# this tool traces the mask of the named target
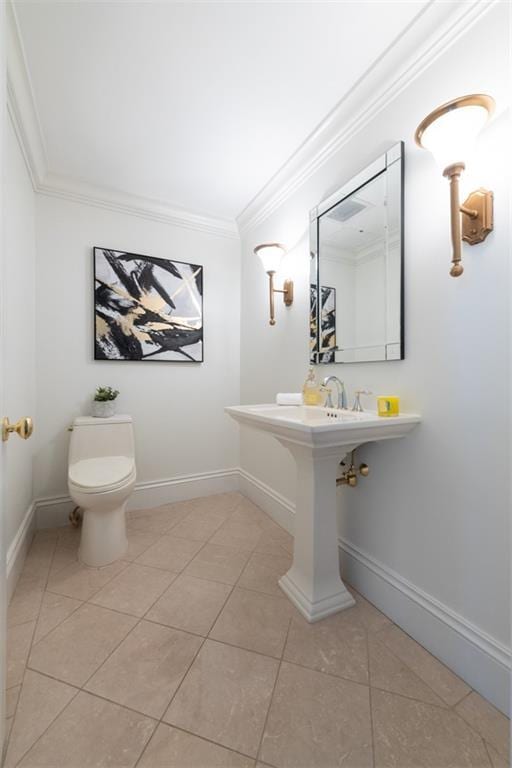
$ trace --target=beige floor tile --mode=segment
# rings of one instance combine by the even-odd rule
[[[11,718],[6,718],[5,725],[5,745],[7,746],[10,738],[10,734],[11,732],[14,719],[14,717],[9,717]]]
[[[200,508],[191,511],[189,515],[181,522],[172,529],[172,535],[193,540],[206,542],[230,516],[231,512],[220,510],[211,510]]]
[[[278,661],[251,652],[207,640],[198,655],[164,717],[165,721],[247,755],[256,756],[278,668]]]
[[[67,618],[78,608],[84,603],[79,600],[48,592],[44,592],[43,598],[34,636],[33,643],[35,644]]]
[[[162,594],[176,577],[174,573],[133,563],[116,576],[91,599],[93,603],[141,618]]]
[[[251,589],[275,596],[282,596],[283,593],[278,583],[279,579],[290,569],[292,562],[292,558],[286,555],[280,556],[271,555],[254,552],[251,557],[244,570],[239,582],[239,586],[244,588]]]
[[[31,580],[19,581],[8,607],[7,614],[7,623],[8,627],[37,619],[43,595],[43,587],[41,583],[38,579],[29,579]]]
[[[189,511],[176,505],[164,505],[164,506],[146,510],[139,510],[129,513],[127,520],[127,527],[128,531],[142,531],[150,533],[165,533],[172,529],[178,523],[185,518]]]
[[[372,710],[374,733],[375,768],[489,768],[490,764],[482,739],[452,710],[440,708],[414,701],[388,693],[372,690]]]
[[[203,546],[201,542],[175,537],[171,535],[162,535],[158,541],[137,558],[135,562],[139,564],[164,569],[176,573],[181,572]]]
[[[443,707],[447,706],[429,687],[395,656],[376,638],[371,633],[368,637],[370,681],[372,687],[399,694],[427,703]]]
[[[81,691],[66,708],[19,764],[26,768],[133,768],[152,733],[156,724],[153,720]]]
[[[393,625],[378,633],[378,638],[403,662],[441,697],[448,705],[453,706],[470,692],[470,688],[458,677],[414,640],[398,627]]]
[[[5,714],[6,718],[12,717],[15,713],[20,691],[21,691],[21,685],[17,685],[7,689],[6,692],[6,702],[5,704],[6,710]]]
[[[159,599],[147,614],[146,619],[170,626],[203,635],[207,635],[224,604],[231,590],[231,586],[212,581],[201,579],[181,574]]]
[[[87,690],[145,714],[160,719],[202,644],[202,640],[196,636],[148,622],[141,621],[93,676],[86,686]]]
[[[77,686],[82,686],[134,626],[137,620],[133,617],[92,605],[85,604],[77,610],[68,618],[33,647],[29,659],[29,666],[38,671]]]
[[[57,541],[58,546],[77,550],[79,547],[81,535],[81,526],[76,528],[68,525],[57,529],[58,534]]]
[[[459,715],[493,747],[505,758],[510,759],[510,723],[509,719],[478,694],[474,691],[455,707]]]
[[[348,588],[356,601],[356,605],[346,611],[354,615],[365,628],[369,632],[376,633],[383,629],[392,625],[392,621],[382,613],[372,604],[361,595],[351,588]]]
[[[231,547],[216,545],[208,543],[190,563],[186,569],[185,574],[199,578],[216,581],[231,585],[234,585],[238,579],[250,555],[249,552]]]
[[[64,568],[78,563],[78,549],[77,549],[57,545],[51,564],[48,582],[51,579],[55,578],[56,574],[62,571]]]
[[[221,526],[210,540],[212,544],[232,547],[250,551],[254,550],[262,536],[262,530],[258,524],[235,521],[230,518]]]
[[[265,730],[261,751],[261,760],[282,768],[333,768],[340,766],[347,768],[372,768],[372,743],[369,692],[368,687],[284,663],[280,671]]]
[[[278,598],[256,592],[235,588],[223,609],[210,634],[211,638],[250,650],[279,658],[282,654],[293,608],[290,602],[283,598]]]
[[[19,761],[77,693],[77,689],[27,669],[12,730],[4,768],[10,768],[16,765]]]
[[[270,533],[264,531],[254,551],[257,553],[289,558],[290,550],[281,538],[277,538]]]
[[[20,583],[26,581],[37,581],[41,587],[45,586],[56,543],[56,535],[52,538],[48,537],[41,537],[36,534],[27,554],[20,577]]]
[[[248,499],[244,499],[238,506],[232,514],[230,519],[234,522],[249,526],[255,525],[259,527],[261,531],[268,529],[272,529],[276,525],[268,515]]]
[[[189,505],[188,511],[197,510],[216,513],[217,512],[224,512],[231,513],[236,509],[245,498],[239,492],[228,492],[226,493],[216,494],[204,497],[197,497],[181,504]]]
[[[254,760],[200,738],[161,723],[158,727],[138,764],[138,768],[253,768]]]
[[[368,683],[368,662],[366,632],[358,621],[343,612],[334,615],[313,624],[309,623],[295,612],[291,622],[284,654],[284,659],[307,667],[362,683]]]
[[[22,624],[16,625],[8,629],[7,636],[7,658],[6,681],[6,689],[21,684],[29,653],[35,626],[35,621]]]
[[[127,530],[128,545],[128,549],[122,559],[130,562],[134,560],[160,539],[158,534],[135,530]]]
[[[484,742],[491,762],[492,768],[510,768],[510,761],[506,758],[499,754],[497,750],[493,746],[487,742]]]
[[[80,600],[88,600],[116,575],[127,567],[127,562],[118,561],[101,568],[89,568],[75,561],[55,572],[51,571],[47,587],[49,591]]]

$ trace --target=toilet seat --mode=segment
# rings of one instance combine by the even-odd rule
[[[69,466],[69,482],[85,493],[104,492],[117,489],[125,485],[127,480],[135,473],[135,459],[124,456],[107,456],[103,457],[79,460]]]

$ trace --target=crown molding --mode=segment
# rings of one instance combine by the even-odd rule
[[[11,2],[7,2],[6,7],[6,86],[7,110],[20,145],[31,181],[35,191],[46,174],[47,164],[46,150],[28,69],[24,50],[14,7]]]
[[[122,191],[90,184],[48,172],[43,181],[37,187],[35,191],[42,195],[66,200],[150,220],[232,239],[240,239],[236,222],[204,215],[178,208],[164,201],[133,195]]]
[[[14,5],[7,2],[7,40],[7,108],[35,193],[71,201],[189,229],[232,239],[239,239],[238,229],[235,221],[206,215],[186,210],[173,205],[167,201],[144,197],[89,183],[53,173],[49,170],[46,149]]]
[[[243,234],[264,221],[300,188],[304,183],[354,136],[359,132],[439,57],[443,54],[477,21],[499,0],[472,0],[456,5],[439,0],[432,0],[413,20],[371,66],[274,176],[268,182],[237,217],[239,232]]]

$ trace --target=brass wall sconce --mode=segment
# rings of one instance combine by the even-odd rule
[[[276,322],[275,317],[275,310],[274,293],[282,293],[284,302],[287,307],[291,306],[293,302],[293,280],[285,280],[282,289],[278,289],[274,287],[274,276],[280,264],[285,253],[285,247],[278,243],[264,243],[254,247],[254,254],[259,256],[263,264],[265,270],[269,276],[270,319],[269,324],[273,326]]]
[[[459,179],[465,168],[465,162],[472,149],[478,135],[493,112],[495,105],[494,99],[486,94],[473,94],[457,98],[440,106],[428,115],[420,124],[415,133],[415,140],[418,145],[431,151],[450,184],[451,234],[453,252],[450,276],[457,277],[463,273],[461,240],[473,245],[484,241],[493,228],[493,193],[483,188],[478,189],[470,194],[461,206],[459,199]]]

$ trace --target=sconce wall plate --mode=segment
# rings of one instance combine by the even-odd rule
[[[462,257],[462,240],[473,246],[484,241],[493,228],[493,193],[482,188],[475,190],[460,206],[459,195],[459,180],[465,168],[465,156],[483,126],[494,110],[495,103],[493,98],[485,94],[472,94],[452,100],[433,110],[419,125],[415,134],[416,143],[421,147],[429,149],[441,163],[443,174],[450,182],[451,234],[453,252],[450,273],[454,278],[463,274]]]
[[[462,239],[470,245],[474,245],[484,241],[489,233],[493,230],[493,192],[483,188],[479,188],[468,196],[461,207],[461,211],[468,214],[462,218]]]

